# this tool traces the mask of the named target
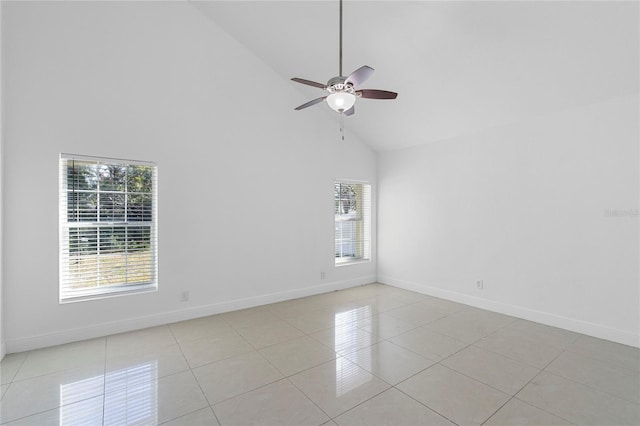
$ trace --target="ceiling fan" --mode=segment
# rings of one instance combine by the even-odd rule
[[[350,116],[355,113],[354,103],[358,97],[370,99],[395,99],[398,94],[394,92],[374,89],[356,89],[356,87],[365,82],[373,74],[374,69],[366,65],[362,66],[346,77],[342,75],[342,0],[340,0],[340,22],[339,45],[339,75],[332,78],[325,84],[299,78],[291,78],[295,82],[319,88],[328,91],[327,95],[310,101],[295,108],[295,110],[301,110],[326,100],[330,108],[342,115]]]

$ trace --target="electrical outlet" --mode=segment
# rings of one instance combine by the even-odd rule
[[[326,276],[325,273],[326,272],[320,272],[320,279],[323,280],[324,280]]]
[[[482,290],[483,290],[484,287],[483,280],[479,280],[475,283],[477,284],[477,289]]]
[[[189,301],[189,296],[190,298],[189,291],[183,291],[181,294],[181,302],[185,302]]]

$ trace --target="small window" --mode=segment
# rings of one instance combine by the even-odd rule
[[[60,154],[60,202],[59,223],[60,301],[65,302],[125,293],[157,289],[157,219],[156,180],[157,168],[154,163]]]
[[[335,243],[335,261],[336,265],[346,264],[352,262],[369,260],[371,248],[371,186],[363,183],[335,182],[334,189]]]

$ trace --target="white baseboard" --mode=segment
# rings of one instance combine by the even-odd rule
[[[561,316],[547,312],[535,310],[515,305],[495,301],[424,285],[387,276],[378,276],[378,282],[407,290],[452,301],[500,313],[583,334],[635,347],[640,347],[640,336],[631,332],[612,328],[599,324]]]
[[[375,282],[377,278],[373,275],[351,280],[334,282],[248,298],[228,301],[167,312],[115,321],[86,327],[63,330],[58,332],[8,340],[5,342],[7,353],[20,352],[72,342],[107,336],[113,334],[141,329],[156,326],[242,309],[335,291]]]

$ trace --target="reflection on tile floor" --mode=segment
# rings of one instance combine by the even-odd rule
[[[370,285],[81,342],[6,356],[0,366],[0,423],[15,425],[227,425],[414,425],[419,424],[456,425],[636,425],[640,424],[640,350],[634,348],[379,284]]]

